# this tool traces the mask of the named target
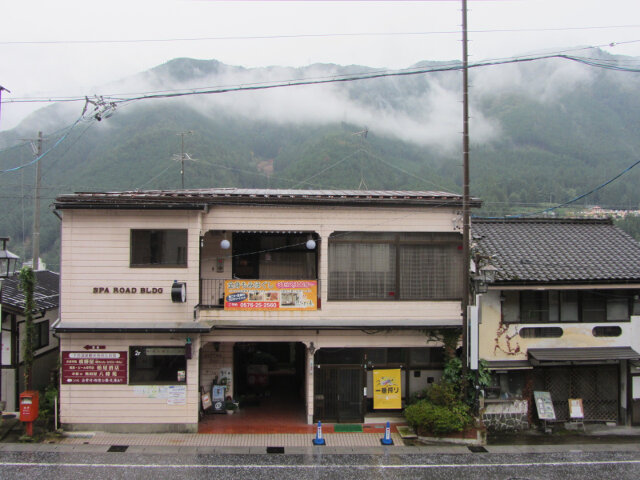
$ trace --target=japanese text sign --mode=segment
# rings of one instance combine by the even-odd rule
[[[374,409],[401,409],[401,383],[402,373],[400,369],[386,369],[382,370],[373,370],[374,402]]]
[[[102,351],[100,352],[62,352],[62,384],[127,384],[127,352],[110,352]]]
[[[287,310],[296,311],[317,309],[317,281],[313,280],[230,280],[225,282],[225,310],[251,310],[258,311]]]

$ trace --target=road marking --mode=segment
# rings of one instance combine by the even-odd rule
[[[537,467],[576,466],[625,465],[640,464],[640,460],[620,460],[618,461],[585,461],[522,463],[494,463],[472,464],[431,464],[375,465],[371,464],[351,465],[338,464],[334,465],[319,465],[313,464],[291,465],[248,464],[244,465],[225,464],[219,465],[184,464],[103,464],[36,462],[0,462],[0,466],[21,467],[40,467],[97,468],[117,468],[130,469],[137,468],[160,469],[182,469],[186,468],[195,469],[319,469],[434,469],[439,468],[448,469],[494,468],[498,467],[519,468]]]

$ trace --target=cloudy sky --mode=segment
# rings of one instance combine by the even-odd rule
[[[81,0],[25,0],[13,2],[4,0],[0,33],[0,84],[12,92],[4,92],[0,130],[12,129],[24,116],[45,103],[14,103],[10,101],[107,93],[102,86],[178,57],[219,60],[228,64],[252,67],[273,65],[300,66],[316,63],[359,64],[373,67],[404,68],[422,60],[449,60],[461,58],[460,1],[271,1],[143,0],[111,1]],[[636,0],[469,0],[470,62],[539,52],[560,51],[581,46],[599,46],[614,54],[640,56],[640,2]]]

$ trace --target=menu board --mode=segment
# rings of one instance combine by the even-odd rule
[[[536,406],[539,419],[544,420],[556,420],[556,417],[550,393],[548,392],[534,391],[534,398]]]

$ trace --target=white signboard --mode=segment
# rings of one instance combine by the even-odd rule
[[[534,391],[534,397],[539,419],[544,420],[555,420],[556,418],[555,412],[551,398],[550,392]]]

